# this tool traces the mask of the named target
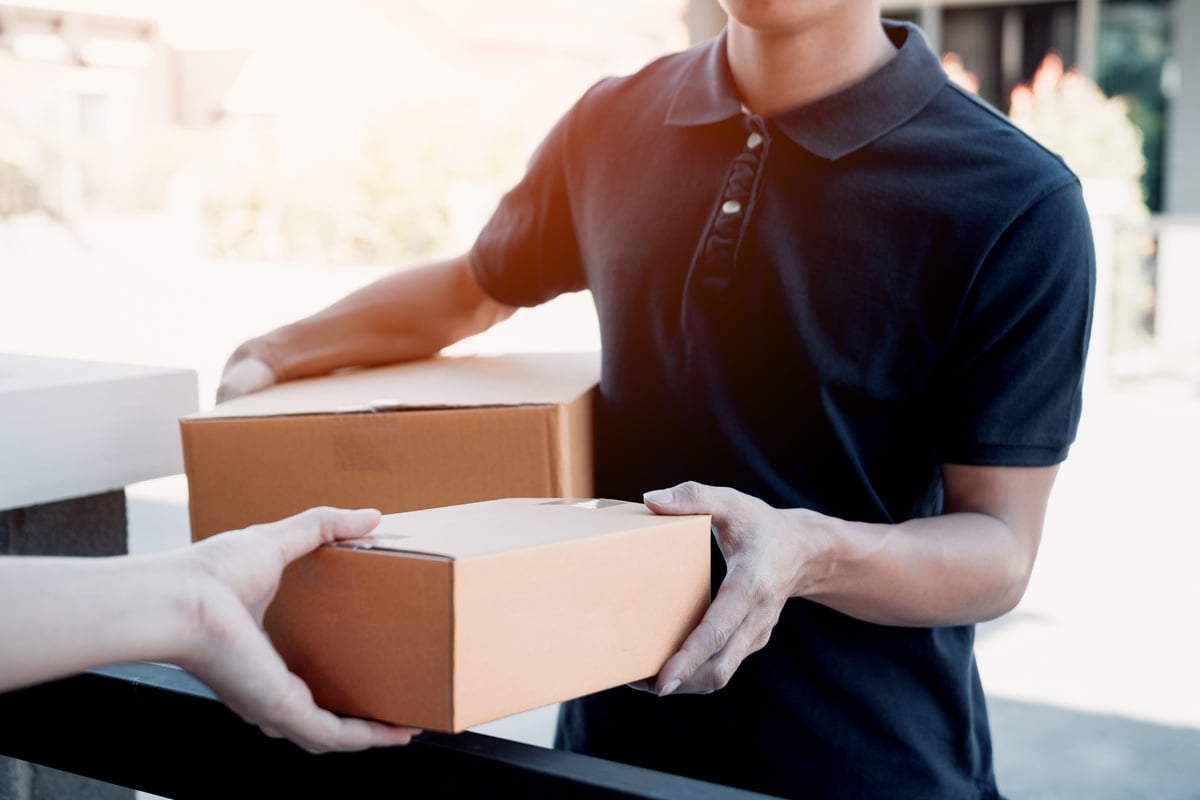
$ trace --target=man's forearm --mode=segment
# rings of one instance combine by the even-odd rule
[[[646,688],[661,694],[710,692],[724,687],[744,658],[766,645],[785,605],[794,597],[806,598],[868,622],[891,626],[936,627],[979,622],[1008,612],[1021,598],[1036,556],[1047,498],[1057,468],[991,467],[943,465],[944,515],[891,525],[844,521],[807,508],[776,509],[762,500],[729,487],[711,486],[690,481],[645,493],[643,500],[655,514],[710,514],[714,535],[727,564],[726,576],[700,622]]]
[[[1036,544],[1029,546],[1030,531],[1016,530],[1007,523],[987,514],[966,512],[909,521],[895,525],[856,523],[826,518],[818,523],[829,543],[821,572],[798,588],[799,594],[859,619],[889,625],[928,627],[975,623],[994,618],[1011,610],[1023,595],[1032,567]]]
[[[386,364],[431,356],[450,344],[484,330],[510,315],[515,310],[489,299],[471,276],[465,256],[395,272],[350,294],[317,313],[249,341],[235,355],[253,355],[268,364],[279,381],[323,374],[345,367]]]

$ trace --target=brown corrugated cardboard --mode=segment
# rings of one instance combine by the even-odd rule
[[[193,539],[291,515],[312,506],[373,507],[391,513],[506,497],[592,496],[592,404],[600,370],[598,353],[530,353],[495,356],[443,356],[415,362],[283,383],[182,419],[181,428]]]
[[[318,703],[335,712],[455,733],[494,719],[653,676],[699,621],[710,598],[710,518],[706,515],[656,516],[642,504],[590,499],[507,498],[389,515],[369,537],[319,548],[290,566],[265,619],[265,627],[291,669],[308,682]]]

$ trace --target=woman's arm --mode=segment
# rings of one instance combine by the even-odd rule
[[[340,717],[316,707],[308,687],[288,670],[261,628],[262,616],[275,593],[285,566],[323,543],[363,535],[378,525],[379,511],[316,508],[274,523],[217,535],[187,547],[159,554],[94,558],[19,556],[0,559],[0,691],[53,679],[104,664],[143,660],[173,663],[191,672],[241,717],[274,737],[286,737],[311,752],[406,744],[418,730],[371,721]]]

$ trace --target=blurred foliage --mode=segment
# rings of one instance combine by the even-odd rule
[[[91,214],[174,214],[200,229],[198,242],[210,256],[325,263],[402,263],[446,254],[454,222],[467,229],[478,223],[479,208],[452,207],[459,183],[492,187],[496,196],[518,178],[545,120],[535,92],[526,102],[463,103],[460,98],[410,100],[348,118],[328,110],[287,107],[272,114],[229,114],[208,128],[190,128],[136,118],[146,101],[130,81],[109,81],[99,90],[82,92],[75,67],[18,60],[0,48],[0,216],[39,214],[76,229]]]
[[[487,129],[470,125],[458,109],[423,106],[419,109],[398,109],[375,116],[333,148],[318,141],[282,138],[271,120],[226,120],[219,145],[212,148],[203,195],[203,212],[215,255],[336,263],[397,263],[436,256],[446,251],[451,213],[450,190],[457,180],[483,181],[501,188],[515,180],[527,154],[528,133],[510,125]],[[288,128],[288,137],[295,137],[296,128]]]
[[[973,94],[979,95],[980,83],[978,77],[967,69],[960,55],[952,51],[943,55],[941,62],[944,70],[952,81]]]
[[[201,134],[176,126],[164,124],[139,132],[115,148],[113,143],[94,137],[82,137],[75,157],[80,173],[82,196],[89,210],[123,213],[139,213],[163,211],[169,207],[174,180],[201,139]]]
[[[41,148],[37,139],[25,129],[16,113],[16,103],[11,100],[17,93],[20,83],[14,68],[13,59],[7,52],[0,50],[0,217],[21,213],[37,207],[39,195],[35,172],[38,162]]]
[[[1089,179],[1108,178],[1138,183],[1145,169],[1141,132],[1131,119],[1129,102],[1123,97],[1109,97],[1092,81],[1076,69],[1065,70],[1061,59],[1055,52],[1046,55],[1031,81],[1016,87],[1012,93],[1009,115],[1012,121],[1049,149],[1061,156],[1076,174]]]

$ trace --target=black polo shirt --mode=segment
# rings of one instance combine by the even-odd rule
[[[1077,179],[1061,161],[947,78],[917,28],[886,24],[898,54],[878,72],[842,92],[766,119],[744,113],[725,61],[724,37],[654,62],[634,75],[598,82],[554,127],[469,254],[475,275],[489,294],[510,305],[536,305],[564,292],[590,289],[599,314],[603,367],[596,430],[598,495],[631,499],[687,479],[734,487],[781,507],[805,507],[847,519],[888,523],[941,513],[941,464],[1051,465],[1064,459],[1076,430],[1095,279],[1090,230]],[[986,710],[972,651],[974,627],[906,628],[868,624],[803,599],[789,601],[767,647],[747,659],[726,688],[710,695],[659,698],[622,688],[563,705],[559,746],[779,795],[801,797],[971,798],[996,796]],[[714,549],[715,578],[724,567]]]

